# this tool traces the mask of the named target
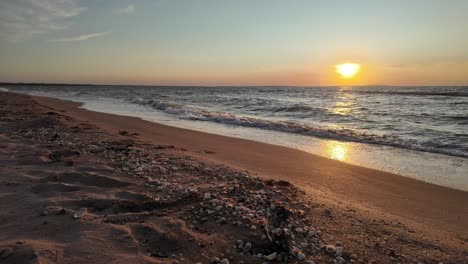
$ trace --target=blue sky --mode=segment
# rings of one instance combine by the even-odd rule
[[[307,85],[363,84],[427,85],[468,85],[468,17],[468,1],[460,0],[365,1],[245,0],[143,0],[139,1],[107,0],[11,0],[0,2],[0,81],[133,84],[212,85]],[[334,71],[334,65],[343,62],[362,63],[362,70],[354,80],[341,80]]]

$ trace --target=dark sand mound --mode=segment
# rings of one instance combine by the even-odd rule
[[[131,184],[129,183],[114,179],[109,177],[96,175],[84,172],[66,172],[60,174],[52,175],[45,178],[41,181],[48,182],[75,183],[82,186],[93,186],[103,188],[117,188],[127,186]]]
[[[35,251],[30,246],[19,243],[14,244],[6,245],[0,245],[0,263],[11,264],[17,264],[21,263],[28,264],[39,263],[39,258]]]

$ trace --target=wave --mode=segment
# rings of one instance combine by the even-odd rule
[[[0,87],[0,92],[10,92],[10,90],[6,88],[2,87]]]
[[[240,116],[228,113],[214,112],[188,107],[173,103],[154,99],[144,99],[139,98],[135,99],[131,99],[130,102],[141,105],[150,106],[155,109],[174,115],[181,119],[203,121],[219,123],[229,125],[256,128],[281,132],[284,132],[316,137],[339,140],[390,146],[415,150],[444,154],[453,156],[468,157],[468,150],[462,146],[458,149],[445,150],[438,147],[444,146],[444,143],[424,142],[408,139],[404,140],[397,136],[391,135],[380,135],[357,131],[341,127],[337,128],[321,127],[316,127],[309,125],[290,121],[272,120],[267,120],[254,117]]]
[[[302,105],[296,104],[291,106],[277,107],[272,107],[270,110],[270,111],[275,112],[312,112],[317,111],[317,108],[312,107],[304,105]]]
[[[438,92],[426,91],[428,92],[420,91],[415,92],[411,91],[361,91],[351,91],[355,93],[368,94],[374,94],[395,95],[416,96],[435,96],[456,97],[468,97],[468,92]]]

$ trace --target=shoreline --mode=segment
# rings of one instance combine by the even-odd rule
[[[138,134],[138,138],[154,144],[163,144],[176,145],[188,150],[190,155],[218,163],[253,172],[266,179],[287,180],[316,196],[321,196],[330,199],[329,193],[333,194],[331,199],[353,203],[357,203],[369,209],[404,217],[416,223],[424,222],[430,226],[436,227],[441,226],[449,230],[463,233],[464,236],[468,236],[468,222],[463,220],[468,218],[468,208],[464,205],[468,200],[468,192],[454,189],[420,181],[408,177],[349,164],[290,148],[236,138],[229,137],[159,124],[136,117],[125,116],[96,112],[80,108],[80,103],[45,97],[34,97],[39,103],[63,112],[74,118],[94,124],[107,131],[114,133],[121,131]]]
[[[78,263],[107,260],[113,263],[177,263],[212,262],[214,257],[225,258],[237,263],[264,263],[266,255],[277,251],[282,257],[297,261],[299,250],[319,264],[329,261],[367,263],[439,263],[462,263],[468,254],[468,209],[465,205],[468,200],[468,193],[423,182],[397,175],[348,164],[289,148],[162,125],[136,118],[95,112],[79,108],[79,103],[50,98],[0,92],[0,125],[0,173],[1,177],[0,195],[5,202],[0,208],[0,230],[5,236],[0,241],[0,259],[12,256],[18,261],[29,254],[39,259]],[[272,237],[281,247],[271,245],[262,237],[263,215],[273,207],[267,203],[281,205],[290,217],[289,224],[267,222],[266,234],[279,225],[288,228],[297,234],[287,239],[277,234]],[[239,225],[229,211],[235,208],[249,211],[238,221],[249,221]],[[74,220],[72,216],[81,206],[89,209],[82,219]],[[252,250],[238,245],[239,239],[251,242]],[[211,210],[216,213],[212,216],[199,219]],[[167,240],[161,242],[161,233]],[[207,192],[212,200],[206,201]],[[271,208],[264,212],[265,205]]]
[[[149,99],[145,100],[138,96],[134,98],[129,94],[127,99],[123,90],[114,91],[110,90],[108,95],[103,94],[99,95],[102,91],[89,88],[80,89],[75,92],[67,88],[47,90],[24,87],[23,92],[30,94],[67,100],[83,103],[82,108],[93,111],[126,116],[138,117],[153,122],[170,126],[249,140],[297,149],[317,155],[341,161],[350,164],[392,173],[451,188],[468,191],[468,180],[465,176],[468,172],[468,166],[467,159],[456,155],[445,155],[435,149],[430,148],[431,144],[422,144],[421,148],[417,147],[419,140],[425,140],[425,135],[408,143],[404,136],[400,139],[380,141],[378,135],[375,142],[367,140],[367,132],[363,132],[363,136],[352,137],[348,142],[346,138],[347,132],[343,132],[337,127],[331,130],[332,134],[329,138],[327,132],[323,135],[313,136],[315,132],[308,136],[293,131],[283,132],[277,130],[275,118],[271,121],[273,127],[264,126],[263,122],[271,119],[267,117],[263,118],[252,116],[252,124],[246,123],[241,116],[232,116],[233,125],[220,114],[220,119],[211,118],[212,114],[217,116],[217,111],[208,111],[209,118],[197,111],[201,109],[191,107],[184,109],[181,104],[171,105],[178,100],[174,98],[173,102],[162,94],[162,98],[156,96],[154,100]],[[161,91],[148,91],[136,89],[135,94],[146,93],[160,93]],[[414,133],[412,127],[406,132],[404,127],[399,128],[403,134]],[[433,141],[434,146],[438,146],[446,140],[442,139]],[[463,150],[463,143],[459,145],[454,145],[453,150]],[[320,132],[322,127],[327,124],[318,123],[317,127]],[[372,139],[374,134],[371,128],[368,140]],[[340,136],[334,137],[335,131],[339,135],[345,135],[342,140]],[[167,97],[173,96],[169,88]],[[308,119],[304,121],[304,126],[309,123]],[[303,124],[301,120],[296,120],[299,124]]]

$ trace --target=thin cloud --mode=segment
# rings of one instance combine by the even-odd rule
[[[70,24],[70,18],[74,17],[85,11],[86,7],[81,7],[77,5],[76,0],[9,0],[7,1],[0,1],[0,34],[6,37],[8,41],[15,42],[32,36],[36,34],[43,34],[55,31],[69,28]]]
[[[49,40],[49,42],[71,42],[84,41],[95,38],[112,34],[112,32],[108,31],[106,32],[94,33],[76,36],[72,37],[56,39]]]
[[[120,14],[130,14],[134,12],[135,10],[135,6],[133,5],[128,5],[127,7],[120,9],[117,10],[117,13]]]

